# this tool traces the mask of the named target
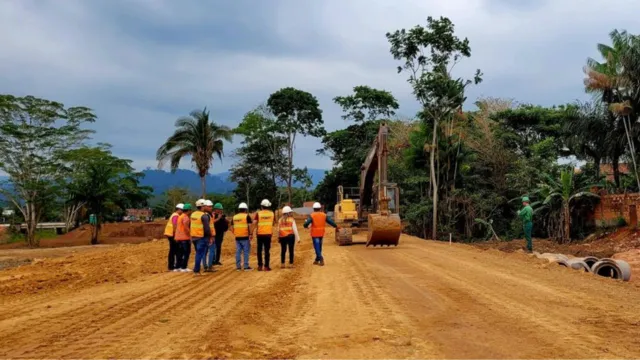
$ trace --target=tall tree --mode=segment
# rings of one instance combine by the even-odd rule
[[[610,115],[617,123],[614,128],[618,137],[626,138],[629,149],[629,154],[632,159],[637,186],[640,190],[640,177],[636,160],[636,147],[640,145],[638,139],[640,132],[640,126],[637,121],[640,114],[640,58],[640,36],[630,34],[625,31],[614,30],[609,34],[613,45],[598,44],[598,49],[605,62],[600,62],[591,58],[587,59],[587,65],[584,70],[586,75],[584,82],[586,91],[600,95],[601,100],[609,105]],[[620,186],[620,179],[618,165],[618,158],[614,158],[612,162],[616,184]]]
[[[293,159],[296,137],[298,135],[320,137],[325,134],[324,124],[322,118],[322,111],[316,98],[310,93],[290,87],[283,88],[272,94],[270,96],[267,102],[267,108],[277,117],[276,126],[276,133],[284,135],[286,139],[287,165],[287,179],[288,202],[292,202],[293,164]]]
[[[96,117],[91,109],[84,107],[66,107],[61,103],[38,98],[32,96],[20,97],[9,95],[0,95],[0,169],[9,175],[12,184],[10,192],[5,188],[0,188],[1,192],[11,201],[24,217],[27,229],[27,244],[32,247],[39,246],[39,240],[35,237],[36,227],[42,216],[44,207],[53,197],[54,185],[64,176],[63,157],[66,152],[82,144],[93,131],[82,128],[84,124],[94,122]]]
[[[357,86],[353,88],[353,94],[348,96],[337,96],[332,100],[340,106],[345,114],[341,116],[345,120],[353,120],[357,122],[371,121],[383,118],[389,118],[395,115],[395,110],[399,108],[398,102],[390,92],[369,87],[370,86]]]
[[[272,183],[273,189],[277,188],[279,184],[286,181],[288,175],[287,170],[286,154],[287,140],[285,136],[277,132],[277,120],[264,104],[246,114],[242,121],[235,130],[236,134],[244,136],[241,147],[237,149],[235,155],[245,163],[254,164],[252,163],[260,164],[267,171]]]
[[[201,180],[201,194],[204,198],[206,194],[206,178],[213,163],[215,155],[221,160],[224,154],[224,141],[231,142],[232,140],[233,131],[226,126],[220,125],[209,119],[209,111],[205,108],[202,110],[195,110],[191,112],[189,116],[179,118],[174,125],[178,128],[174,132],[157,151],[156,158],[159,163],[158,167],[162,168],[168,160],[172,172],[176,171],[182,158],[190,156],[197,170]]]
[[[437,239],[438,209],[438,195],[439,191],[436,170],[437,138],[439,123],[451,119],[455,113],[460,109],[465,99],[464,94],[465,88],[472,83],[477,84],[481,82],[481,72],[477,69],[473,81],[453,77],[451,71],[461,58],[471,56],[471,51],[468,39],[459,39],[454,33],[454,24],[446,17],[435,18],[429,16],[426,27],[418,25],[408,31],[404,29],[385,34],[390,44],[390,51],[394,59],[402,61],[402,65],[397,67],[398,73],[405,72],[409,73],[408,81],[411,85],[415,96],[422,106],[422,112],[425,120],[431,121],[433,131],[431,145],[424,147],[430,151],[430,180],[432,189],[433,217],[432,238]]]
[[[89,157],[83,161],[77,163],[74,170],[78,173],[72,187],[72,192],[77,200],[85,202],[89,212],[96,215],[96,223],[92,230],[91,244],[99,243],[99,234],[102,222],[107,215],[114,213],[122,214],[128,208],[133,208],[147,205],[147,201],[151,196],[153,189],[140,185],[140,178],[145,176],[141,173],[135,172],[131,165],[131,160],[123,159],[113,156],[108,148],[89,148],[76,150],[79,154],[75,154],[74,158],[81,154]]]

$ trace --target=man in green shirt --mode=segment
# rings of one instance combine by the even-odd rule
[[[533,212],[532,207],[529,205],[530,201],[528,197],[523,197],[522,201],[524,208],[518,212],[519,217],[522,219],[524,227],[524,232],[527,245],[527,252],[533,252],[532,245],[532,229],[533,223],[532,225]]]

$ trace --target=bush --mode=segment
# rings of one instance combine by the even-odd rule
[[[617,220],[617,226],[619,227],[623,227],[627,226],[627,223],[623,216],[619,216]]]

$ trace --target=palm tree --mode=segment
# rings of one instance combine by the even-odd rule
[[[623,31],[614,30],[609,34],[613,45],[598,44],[598,49],[605,61],[601,63],[589,57],[585,71],[586,77],[584,81],[586,92],[601,94],[601,100],[609,105],[609,113],[613,120],[618,120],[615,125],[616,138],[621,139],[626,138],[634,167],[635,175],[638,188],[640,188],[640,178],[635,157],[637,137],[640,131],[637,125],[637,121],[640,108],[640,37]],[[616,180],[619,186],[619,178],[617,167],[618,154],[614,159],[613,157]]]
[[[177,119],[175,125],[177,129],[157,151],[156,158],[159,163],[158,168],[162,168],[167,161],[169,161],[172,173],[177,170],[180,162],[183,157],[190,156],[192,161],[195,165],[201,180],[201,188],[203,198],[206,194],[206,184],[205,180],[213,162],[214,156],[217,156],[221,161],[224,154],[223,150],[225,141],[231,142],[232,138],[233,132],[229,127],[220,125],[214,122],[209,120],[209,113],[205,107],[203,110],[195,110],[191,112],[189,116],[181,117]]]
[[[589,199],[593,200],[601,198],[597,195],[585,189],[587,189],[594,186],[581,186],[580,181],[575,181],[575,175],[573,167],[569,167],[560,171],[559,181],[546,174],[546,181],[538,188],[537,192],[543,200],[540,207],[536,209],[535,213],[543,209],[560,209],[562,225],[559,230],[560,234],[559,238],[565,243],[571,241],[571,213],[573,209],[579,201]],[[536,206],[535,202],[532,206]]]

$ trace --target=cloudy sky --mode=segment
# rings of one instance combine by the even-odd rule
[[[417,110],[404,74],[397,74],[385,36],[386,32],[426,23],[427,16],[447,16],[455,23],[457,35],[470,39],[473,55],[457,67],[459,75],[471,76],[477,67],[485,73],[484,82],[467,94],[470,102],[481,96],[513,98],[520,102],[547,105],[564,103],[585,97],[582,87],[582,67],[587,57],[597,56],[595,44],[608,41],[608,33],[615,28],[637,32],[640,0],[616,0],[615,5],[599,0],[340,0],[82,0],[0,0],[0,92],[21,95],[33,95],[63,102],[67,105],[84,105],[95,109],[100,119],[95,125],[95,141],[112,143],[116,154],[133,160],[136,168],[156,167],[155,150],[171,132],[176,118],[198,108],[208,107],[214,120],[229,126],[235,126],[245,113],[268,98],[269,94],[283,87],[291,86],[311,92],[320,100],[327,129],[332,130],[346,126],[339,109],[331,100],[334,96],[349,94],[354,86],[367,85],[391,91],[401,101],[400,115],[411,117]],[[330,159],[314,155],[320,143],[316,138],[298,142],[295,160],[301,167],[330,168]],[[227,170],[234,160],[229,157],[214,165],[213,173]],[[228,144],[227,154],[238,144]],[[184,161],[181,167],[190,168],[190,162]]]

